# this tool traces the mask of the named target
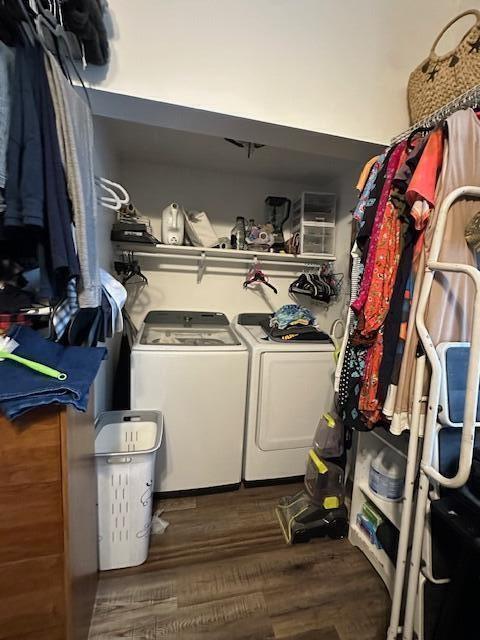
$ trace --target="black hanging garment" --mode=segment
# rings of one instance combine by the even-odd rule
[[[105,65],[109,59],[109,47],[107,34],[104,22],[105,3],[101,0],[67,0],[61,4],[65,27],[76,35],[83,46],[87,63],[98,65]]]

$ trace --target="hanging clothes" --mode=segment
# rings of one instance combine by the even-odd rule
[[[368,160],[365,164],[361,172],[359,177],[355,188],[360,192],[363,192],[366,185],[367,181],[370,177],[372,173],[373,166],[379,161],[379,156],[375,156]]]
[[[352,429],[363,430],[367,428],[364,418],[357,407],[364,373],[367,349],[364,345],[355,343],[352,339],[358,324],[358,319],[350,305],[349,311],[347,329],[342,346],[335,376],[335,390],[338,394],[338,400],[342,419],[347,430]],[[370,235],[375,220],[376,204],[381,194],[385,181],[388,163],[393,148],[378,157],[372,168],[353,215],[361,224],[352,253],[351,303],[357,298],[364,269],[364,261],[368,253]]]
[[[388,311],[395,282],[400,256],[400,237],[401,225],[393,201],[389,199],[383,219],[374,262],[372,281],[364,310],[363,323],[360,333],[363,337],[369,339],[373,334],[374,342],[368,352],[359,403],[359,408],[372,424],[380,419],[380,406],[377,396],[380,367],[383,355],[383,324]]]
[[[445,341],[470,341],[473,309],[474,288],[469,279],[461,274],[437,273],[433,284],[426,317],[426,325],[435,345]],[[448,194],[456,188],[468,185],[480,185],[480,122],[472,109],[457,111],[447,119],[448,136],[445,142],[443,164],[438,186],[437,203],[440,205]],[[466,243],[464,235],[465,228],[479,208],[478,201],[466,198],[455,201],[448,213],[443,243],[439,256],[440,261],[466,264],[476,267],[475,253]],[[438,216],[439,205],[432,213],[425,235],[425,248],[429,251]]]
[[[414,249],[414,255],[412,263],[412,277],[414,286],[408,321],[402,360],[397,385],[393,383],[389,388],[384,409],[385,415],[392,419],[391,432],[397,435],[408,427],[411,410],[410,400],[413,396],[413,387],[415,372],[417,352],[419,341],[415,320],[421,286],[423,279],[425,264],[424,239],[425,231],[432,210],[436,202],[436,189],[439,175],[442,167],[444,142],[442,128],[437,128],[429,135],[421,157],[414,172],[406,193],[407,202],[411,205],[410,214],[414,221],[415,228],[419,233]]]
[[[356,237],[356,241],[358,246],[361,251],[362,264],[365,265],[366,260],[368,253],[371,235],[377,212],[377,204],[381,196],[386,177],[389,160],[394,148],[392,147],[385,152],[379,159],[377,164],[373,166],[371,178],[367,182],[364,191],[360,197],[358,205],[353,214],[354,218],[360,222],[360,227]]]
[[[12,103],[7,154],[7,170],[8,176],[5,197],[7,207],[4,219],[5,225],[14,227],[25,226],[44,228],[44,172],[42,138],[39,110],[40,97],[38,79],[36,73],[37,64],[35,47],[17,45],[16,50],[15,68],[12,92]]]
[[[384,348],[378,378],[379,378],[377,394],[380,404],[384,404],[390,384],[397,384],[403,353],[411,300],[413,282],[410,278],[414,255],[414,250],[419,233],[416,229],[414,219],[411,215],[406,197],[406,193],[414,172],[421,158],[426,142],[426,138],[416,137],[408,144],[404,162],[400,166],[393,181],[394,191],[393,197],[397,208],[397,215],[401,225],[401,240],[402,246],[399,263],[389,309],[384,324]],[[409,288],[406,283],[411,283]]]
[[[396,146],[388,160],[386,175],[382,190],[378,204],[369,244],[368,254],[366,262],[359,295],[357,299],[351,305],[354,311],[358,313],[362,310],[368,298],[370,287],[374,273],[375,258],[377,245],[381,232],[383,219],[391,189],[392,181],[397,170],[406,142]]]
[[[12,83],[14,68],[14,50],[10,48],[0,41],[0,189],[4,189],[6,181],[6,163],[9,134],[10,116],[10,107]]]
[[[428,202],[427,198],[434,201],[435,206],[425,215],[426,206],[415,203],[412,212],[420,211],[419,220],[424,222],[421,216],[422,212],[428,220],[424,237],[424,247],[420,258],[411,315],[416,313],[425,264],[437,219],[439,208],[446,195],[459,186],[480,185],[478,170],[480,159],[480,123],[472,108],[453,113],[446,121],[448,136],[438,129],[424,153],[430,152],[419,170],[425,171],[412,180],[411,191],[423,197],[424,202]],[[437,273],[433,284],[426,316],[426,324],[435,345],[445,341],[468,341],[470,337],[473,293],[472,285],[462,274],[445,274]],[[478,210],[478,203],[470,199],[459,199],[449,210],[439,261],[457,262],[476,266],[475,255],[465,241],[464,232],[465,227]],[[402,364],[391,428],[392,432],[397,434],[409,428],[418,338],[413,321],[409,326],[405,354]],[[443,140],[443,146],[440,141],[440,135]]]
[[[359,180],[363,188],[353,215],[360,224],[355,246],[361,251],[361,262],[364,268],[358,295],[351,305],[355,315],[342,348],[343,361],[336,373],[336,386],[345,426],[358,429],[372,428],[379,420],[391,419],[391,432],[398,433],[408,427],[419,344],[415,323],[420,290],[440,206],[451,191],[462,186],[480,184],[480,121],[472,108],[452,114],[444,125],[425,135],[421,132],[387,150],[383,158],[369,164],[370,171],[363,170]],[[437,273],[427,308],[426,323],[435,345],[443,341],[468,341],[471,330],[473,287],[462,275]],[[439,261],[461,263],[476,266],[475,254],[465,242],[464,229],[479,209],[478,201],[465,198],[454,203],[448,215]]]
[[[67,193],[57,134],[54,111],[44,64],[44,53],[39,45],[17,46],[13,94],[12,113],[7,160],[8,178],[6,192],[6,210],[3,223],[8,228],[17,230],[16,241],[21,241],[21,237],[29,236],[36,245],[36,253],[42,274],[43,295],[51,300],[60,299],[65,295],[67,284],[71,279],[79,276],[80,271],[72,231],[70,204]]]
[[[359,179],[356,187],[361,193],[357,204],[353,213],[353,218],[362,225],[366,207],[372,207],[375,203],[376,199],[373,193],[379,172],[383,167],[385,159],[385,154],[377,157],[373,165],[370,170],[368,177],[362,189],[359,188],[363,182],[362,178]],[[362,175],[364,172],[366,167],[371,165],[369,160],[362,171]]]
[[[89,107],[66,79],[54,57],[48,55],[47,73],[56,115],[57,126],[66,175],[69,194],[72,203],[76,242],[80,266],[79,303],[81,308],[97,307],[101,306],[101,287],[96,236],[97,217],[93,159],[93,126],[91,113]]]
[[[62,12],[65,25],[67,29],[75,34],[82,44],[86,62],[98,65],[103,65],[107,63],[109,58],[109,51],[108,38],[104,22],[104,14],[107,4],[106,0],[64,0],[62,4]]]
[[[338,393],[340,389],[340,382],[345,356],[350,335],[354,328],[354,313],[349,305],[347,316],[345,334],[344,334],[336,366],[334,384],[334,392]],[[361,260],[361,253],[355,241],[351,253],[351,283],[350,304],[358,297],[358,292],[363,271],[363,266]]]
[[[360,391],[358,408],[369,423],[373,424],[380,418],[379,405],[377,398],[378,375],[383,353],[383,324],[388,310],[397,272],[400,255],[400,236],[401,226],[395,204],[392,198],[393,193],[392,189],[393,179],[406,154],[406,142],[400,144],[390,156],[384,185],[379,203],[369,248],[369,252],[362,282],[360,295],[351,307],[360,313],[356,331],[354,333],[354,341],[370,345],[366,355],[362,386]],[[362,288],[366,295],[363,307],[358,308],[362,295]],[[387,201],[383,212],[383,202],[386,194]],[[370,276],[370,284],[366,284],[367,277]],[[385,189],[389,189],[388,195]]]

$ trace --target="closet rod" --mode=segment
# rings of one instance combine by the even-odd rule
[[[232,262],[248,264],[255,261],[262,262],[262,254],[256,254],[252,252],[251,256],[241,257],[226,257],[212,256],[207,254],[193,255],[183,255],[167,253],[157,252],[154,253],[137,251],[132,251],[133,255],[139,257],[176,259],[197,261],[199,260],[225,262]],[[299,267],[312,266],[312,259],[310,256],[309,261],[299,260],[293,260],[289,261],[283,260],[270,260],[272,265],[286,266],[294,268]],[[331,258],[328,260],[332,260],[335,258]]]
[[[200,260],[227,262],[242,262],[246,264],[256,260],[277,265],[297,267],[310,266],[316,264],[320,265],[325,262],[332,262],[336,259],[335,255],[319,254],[300,254],[296,256],[292,254],[285,254],[257,251],[185,246],[181,245],[164,245],[160,244],[152,245],[137,243],[116,243],[115,249],[117,253],[132,253],[140,257],[158,257],[182,260]]]
[[[456,111],[470,107],[477,107],[480,102],[480,83],[473,87],[461,95],[447,103],[429,115],[414,124],[405,131],[392,139],[391,144],[394,145],[406,139],[416,130],[423,127],[433,126],[440,123]]]

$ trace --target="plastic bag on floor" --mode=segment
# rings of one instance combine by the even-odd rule
[[[154,512],[152,519],[152,524],[151,531],[152,535],[159,535],[163,534],[170,523],[162,518],[161,517],[164,511],[163,509]]]

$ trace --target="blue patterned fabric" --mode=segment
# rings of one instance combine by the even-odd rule
[[[294,304],[288,304],[281,307],[270,320],[270,326],[279,328],[280,330],[296,324],[305,325],[315,325],[316,321],[315,317],[307,308]]]
[[[370,197],[372,191],[379,171],[383,165],[385,159],[386,153],[383,153],[377,160],[373,166],[361,195],[360,196],[354,211],[353,214],[354,219],[361,223],[363,222],[364,213],[366,208],[375,205],[375,199]]]
[[[52,318],[52,323],[56,338],[56,340],[60,340],[72,319],[79,310],[78,297],[75,278],[72,278],[67,285],[65,299],[58,304],[53,313]]]

